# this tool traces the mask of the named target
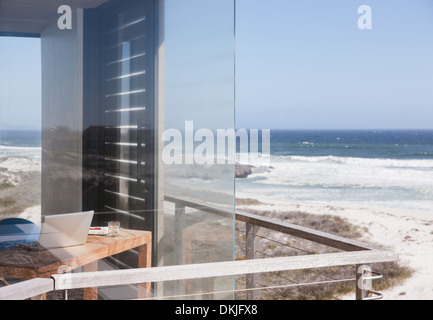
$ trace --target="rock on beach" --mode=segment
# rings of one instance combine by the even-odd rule
[[[254,166],[250,165],[236,164],[236,170],[235,174],[236,178],[247,178],[250,174],[251,176]]]

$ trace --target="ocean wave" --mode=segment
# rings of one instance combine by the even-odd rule
[[[0,144],[0,158],[6,158],[10,157],[15,158],[21,158],[19,157],[29,158],[38,161],[40,161],[42,156],[42,148],[40,147],[28,147],[6,146],[1,146]]]
[[[309,163],[329,163],[333,164],[356,165],[366,166],[385,167],[410,168],[433,168],[433,159],[394,159],[372,158],[345,157],[331,156],[294,156],[279,156],[271,157],[271,163],[279,164],[284,163],[300,162]]]
[[[270,160],[270,165],[275,164],[281,164],[285,163],[290,164],[295,162],[298,163],[326,163],[337,164],[360,165],[372,166],[395,167],[412,167],[433,168],[433,159],[428,159],[424,158],[418,159],[407,159],[385,158],[374,158],[354,157],[332,156],[334,155],[320,156],[311,156],[289,155],[264,155],[260,154],[256,155],[242,153],[237,155],[238,162],[240,158],[243,165],[255,165],[260,164],[265,160],[269,162]],[[426,153],[425,156],[429,156]]]
[[[399,208],[419,208],[431,210],[433,206],[433,131],[427,132],[392,132],[386,133],[366,132],[324,132],[282,133],[272,147],[268,170],[254,171],[248,178],[237,181],[236,190],[252,197],[256,194],[264,195],[269,198],[281,199],[293,202],[297,201],[358,204],[362,206],[387,206]],[[259,166],[263,162],[263,158],[251,156],[245,164]]]
[[[26,147],[10,146],[0,145],[0,151],[3,150],[22,150],[37,151],[41,151],[42,149],[42,147]]]
[[[272,186],[287,187],[285,188],[321,189],[329,191],[334,190],[357,190],[361,192],[372,190],[380,192],[386,190],[402,194],[407,193],[432,196],[433,192],[433,160],[409,160],[387,159],[348,158],[331,156],[315,157],[290,156],[280,156],[272,158],[270,170],[254,171],[249,178],[251,183],[265,187]]]
[[[312,146],[316,145],[312,142],[304,141],[303,142],[299,142],[298,145],[303,146]]]

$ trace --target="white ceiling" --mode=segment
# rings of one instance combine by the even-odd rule
[[[72,9],[79,8],[94,8],[106,2],[108,0],[0,0],[0,32],[22,33],[31,34],[39,34],[49,26],[56,22],[60,16],[57,12],[60,5],[69,5]]]

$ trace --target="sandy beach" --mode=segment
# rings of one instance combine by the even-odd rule
[[[367,243],[375,244],[394,251],[399,254],[399,263],[409,267],[414,270],[413,275],[403,283],[391,289],[384,291],[384,300],[433,300],[433,267],[431,263],[433,259],[433,216],[432,212],[384,208],[363,208],[344,206],[330,205],[326,203],[291,203],[279,202],[274,199],[256,198],[261,204],[237,207],[241,209],[249,209],[261,211],[273,211],[278,212],[299,211],[311,214],[324,215],[334,215],[344,218],[349,222],[368,231],[361,240]],[[236,194],[240,198],[251,198],[251,194]],[[353,300],[353,295],[348,295],[340,298]]]

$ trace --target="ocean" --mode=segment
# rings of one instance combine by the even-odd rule
[[[0,130],[0,158],[9,157],[27,157],[33,159],[37,161],[41,161],[41,131],[30,131],[20,130],[12,131]]]
[[[433,130],[274,130],[271,134],[271,169],[261,168],[245,179],[236,179],[236,193],[244,197],[273,199],[293,203],[311,203],[333,205],[342,205],[372,208],[400,208],[433,211]],[[250,164],[260,168],[263,158],[250,158]]]
[[[257,170],[247,178],[236,180],[236,193],[242,197],[273,199],[293,203],[312,203],[332,205],[343,205],[373,208],[402,208],[433,211],[433,130],[271,130],[271,152],[270,167],[260,168],[263,163],[263,157],[250,158],[249,164],[256,166]],[[41,161],[41,133],[36,131],[0,131],[0,157],[28,157],[37,161]]]

